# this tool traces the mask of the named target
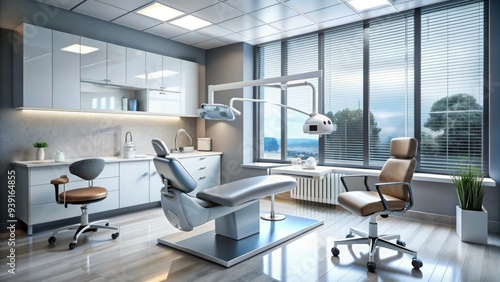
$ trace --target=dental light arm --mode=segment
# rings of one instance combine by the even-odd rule
[[[236,115],[241,115],[241,112],[234,108],[233,105],[234,101],[247,101],[259,103],[266,103],[271,104],[285,108],[310,116],[311,114],[308,113],[304,111],[297,109],[293,107],[269,101],[261,99],[239,98],[235,98],[237,97],[233,98],[230,101],[229,109]]]

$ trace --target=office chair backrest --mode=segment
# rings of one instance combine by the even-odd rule
[[[186,193],[189,193],[196,189],[197,183],[187,170],[177,159],[173,158],[168,158],[155,157],[153,160],[156,169],[163,179],[168,179],[170,186]]]
[[[92,180],[98,177],[103,170],[106,162],[102,159],[96,158],[89,159],[85,159],[72,163],[69,167],[69,172],[85,180]]]
[[[391,158],[386,161],[379,175],[379,182],[411,182],[416,164],[415,155],[416,157],[418,143],[416,139],[410,137],[408,138],[395,138],[391,140],[390,149]],[[393,186],[389,186],[381,187],[382,193],[399,198],[405,201],[410,201],[410,196],[407,189],[402,189],[402,185],[395,185]]]

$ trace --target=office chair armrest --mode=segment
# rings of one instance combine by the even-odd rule
[[[63,189],[65,193],[65,184],[69,182],[69,178],[65,175],[61,175],[60,177],[52,180],[51,181],[50,183],[54,185],[55,189],[55,195],[56,203],[59,203],[59,185],[63,184],[64,189]],[[65,201],[65,196],[64,198],[64,203]]]
[[[341,179],[341,181],[347,193],[348,192],[349,192],[347,185],[345,182],[344,178],[358,178],[363,177],[364,179],[364,184],[366,191],[370,191],[370,190],[367,183],[367,178],[371,175],[345,175],[340,177]]]
[[[410,200],[410,204],[406,205],[404,209],[404,211],[409,210],[413,205],[413,198],[411,186],[409,182],[386,182],[382,183],[376,183],[375,186],[378,193],[380,197],[385,209],[390,212],[393,212],[393,210],[389,208],[388,204],[381,191],[380,190],[381,187],[385,186],[402,185],[408,189],[409,196]]]

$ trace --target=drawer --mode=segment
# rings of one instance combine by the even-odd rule
[[[82,179],[74,175],[69,172],[69,165],[62,165],[60,166],[56,166],[35,168],[31,168],[30,179],[30,185],[34,185],[49,184],[51,180],[58,177],[62,175],[68,176],[70,182],[78,181]],[[119,173],[119,168],[118,163],[107,163],[98,178],[113,177],[118,177]]]

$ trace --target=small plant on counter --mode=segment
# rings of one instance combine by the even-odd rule
[[[460,208],[466,210],[470,210],[481,211],[484,193],[483,181],[484,177],[483,174],[479,168],[475,166],[468,166],[468,167],[461,169],[459,173],[452,176],[452,178],[456,191],[458,198]]]
[[[48,143],[46,142],[37,142],[32,145],[36,148],[44,148],[48,147]]]

